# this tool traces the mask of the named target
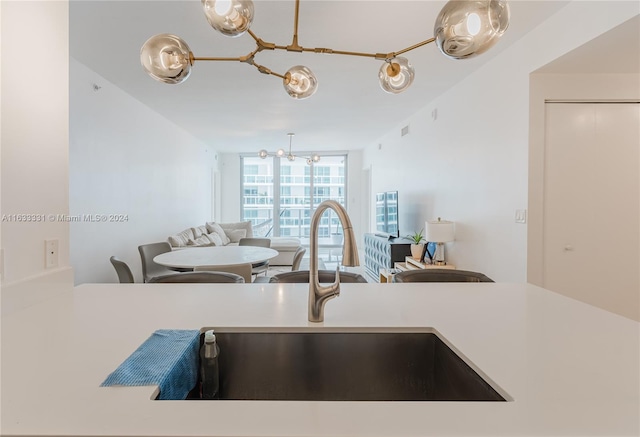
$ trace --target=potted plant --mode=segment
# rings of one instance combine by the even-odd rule
[[[411,248],[410,246],[412,258],[418,261],[421,261],[422,255],[424,251],[424,244],[423,229],[419,230],[421,231],[405,236],[412,241]]]

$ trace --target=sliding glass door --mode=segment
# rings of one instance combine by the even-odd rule
[[[245,157],[241,159],[242,196],[241,203],[242,206],[241,217],[243,221],[251,220],[255,236],[264,236],[273,235],[275,194],[274,189],[274,158],[262,159],[258,157]]]
[[[293,161],[269,157],[265,159],[252,156],[241,156],[241,185],[242,189],[241,216],[243,220],[252,220],[255,236],[289,236],[305,238],[309,236],[311,217],[316,206],[324,200],[333,199],[346,206],[346,177],[347,155],[334,156],[322,156],[320,162],[310,165],[300,158]],[[319,231],[320,238],[343,233],[336,214],[324,214]]]

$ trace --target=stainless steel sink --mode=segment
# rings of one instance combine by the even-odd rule
[[[436,332],[311,331],[295,332],[254,331],[250,332],[237,332],[216,328],[203,328],[202,333],[207,329],[215,329],[219,347],[220,384],[219,399],[226,400],[358,401],[506,401],[497,391],[441,340]],[[186,399],[197,399],[199,390],[197,385]]]

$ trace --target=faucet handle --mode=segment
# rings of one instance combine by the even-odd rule
[[[338,296],[340,293],[340,265],[336,266],[336,272],[334,284],[335,288],[334,293],[335,296]]]

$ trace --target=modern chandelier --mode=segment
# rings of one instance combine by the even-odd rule
[[[295,0],[294,30],[291,45],[282,45],[263,41],[250,30],[254,15],[253,0],[201,0],[205,16],[213,28],[228,37],[237,37],[247,33],[255,40],[256,49],[245,55],[237,57],[195,57],[184,40],[172,34],[160,34],[147,39],[141,50],[141,62],[146,72],[153,78],[163,83],[176,84],[185,81],[190,75],[194,61],[238,61],[254,66],[261,73],[281,78],[285,89],[292,98],[299,99],[308,98],[316,92],[318,84],[316,77],[308,67],[300,65],[292,67],[283,75],[255,62],[255,56],[264,50],[284,50],[292,52],[307,52],[367,57],[384,61],[378,73],[381,88],[386,92],[396,94],[408,89],[414,78],[414,69],[407,59],[400,55],[435,41],[436,45],[445,56],[454,59],[466,59],[483,53],[495,44],[507,29],[509,22],[509,8],[506,0],[450,0],[439,13],[434,26],[434,37],[395,52],[383,53],[371,53],[336,50],[328,48],[308,48],[298,44],[298,23],[300,0]]]
[[[263,159],[264,159],[270,156],[281,158],[286,156],[289,161],[295,161],[296,158],[301,158],[306,159],[307,164],[311,165],[320,161],[320,156],[315,153],[308,157],[299,155],[292,154],[292,139],[295,134],[293,133],[288,133],[289,139],[289,150],[288,155],[283,148],[278,150],[275,154],[271,153],[264,149],[263,149],[258,152],[258,156]]]

